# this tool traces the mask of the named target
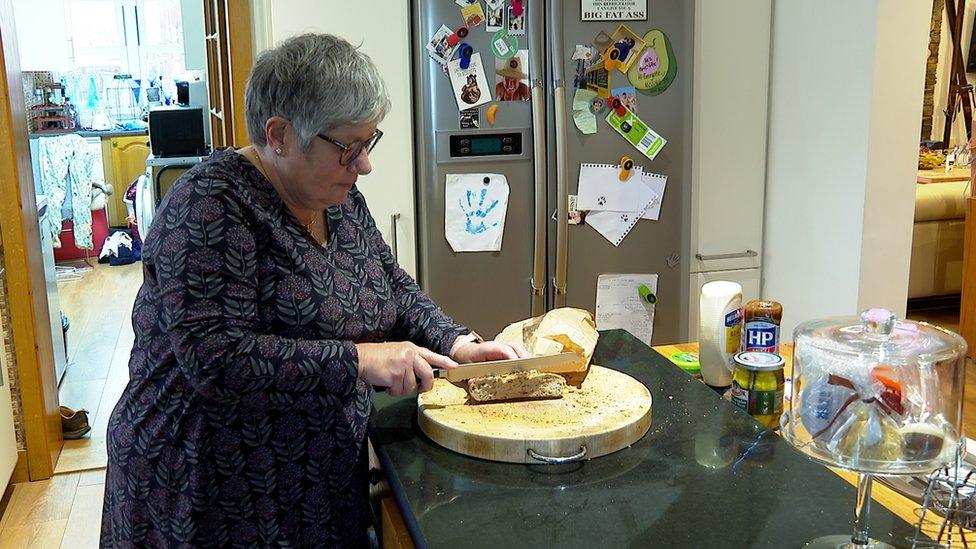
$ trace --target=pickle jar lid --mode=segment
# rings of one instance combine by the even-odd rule
[[[744,351],[736,353],[733,357],[735,363],[750,371],[775,371],[783,368],[785,360],[777,354],[758,351]]]
[[[885,309],[875,308],[863,311],[859,317],[837,317],[811,321],[799,325],[794,332],[794,341],[799,345],[808,345],[839,356],[870,357],[884,362],[902,364],[931,363],[951,359],[957,359],[966,353],[966,341],[959,335],[928,323],[897,319],[893,313]]]

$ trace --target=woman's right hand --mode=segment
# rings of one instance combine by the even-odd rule
[[[387,388],[387,393],[395,397],[416,392],[419,380],[421,393],[432,389],[433,377],[432,367],[451,369],[457,367],[457,363],[449,357],[438,354],[426,348],[418,346],[410,342],[390,342],[386,343],[368,343],[356,344],[359,360],[359,377],[374,386]]]

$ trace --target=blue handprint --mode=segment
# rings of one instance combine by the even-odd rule
[[[487,226],[485,219],[497,206],[499,202],[497,198],[485,207],[487,189],[483,187],[480,191],[476,209],[472,203],[474,195],[474,191],[470,189],[466,191],[466,198],[467,206],[463,199],[459,199],[459,205],[465,216],[465,228],[466,232],[472,235],[477,235],[486,231],[499,225],[499,221]]]

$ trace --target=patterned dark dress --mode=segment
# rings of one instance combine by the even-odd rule
[[[365,431],[373,389],[358,378],[356,342],[409,340],[445,354],[457,336],[468,331],[441,312],[395,262],[368,212],[363,196],[354,187],[345,203],[327,210],[330,239],[326,248],[317,244],[293,218],[267,180],[244,158],[230,150],[217,152],[178,181],[167,194],[154,221],[144,253],[144,281],[133,310],[135,341],[129,364],[130,382],[110,418],[106,488],[101,535],[102,547],[346,547],[363,545],[369,521]]]

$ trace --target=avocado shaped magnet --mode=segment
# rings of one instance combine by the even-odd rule
[[[645,49],[628,71],[629,80],[641,94],[653,96],[664,92],[672,83],[676,75],[677,67],[671,43],[667,37],[661,30],[653,29],[645,34],[643,38],[646,45]]]

